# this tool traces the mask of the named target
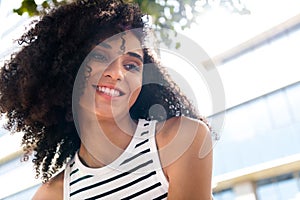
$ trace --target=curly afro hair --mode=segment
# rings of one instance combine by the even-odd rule
[[[22,143],[25,155],[34,152],[33,162],[36,170],[36,177],[41,177],[44,182],[48,181],[75,153],[80,148],[80,139],[77,133],[72,115],[72,90],[76,75],[85,57],[99,40],[120,32],[136,28],[144,28],[145,24],[142,19],[143,15],[138,6],[118,0],[92,0],[88,1],[77,1],[54,9],[44,16],[17,41],[23,46],[19,52],[12,54],[11,59],[5,63],[0,72],[0,112],[8,116],[8,122],[4,127],[11,131],[20,131],[24,132]],[[186,97],[182,94],[176,84],[172,81],[167,73],[153,57],[149,50],[144,49],[144,64],[151,63],[143,72],[143,81],[156,84],[144,84],[137,100],[130,110],[131,117],[136,120],[140,118],[161,120],[183,115],[202,120]],[[154,115],[149,114],[149,108],[155,104],[162,105],[166,111],[166,116]]]

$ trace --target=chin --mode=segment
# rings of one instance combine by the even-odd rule
[[[98,111],[94,114],[97,116],[98,120],[105,119],[118,119],[123,118],[127,116],[130,116],[129,111],[130,110],[127,110],[122,112],[114,111],[116,112],[109,111],[111,112],[105,112],[102,110],[103,111]]]

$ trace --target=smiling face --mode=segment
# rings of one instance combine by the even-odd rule
[[[126,116],[129,116],[129,110],[136,100],[142,87],[143,61],[143,53],[140,42],[132,32],[128,32],[124,34],[123,33],[108,39],[100,43],[91,51],[86,60],[86,87],[83,95],[80,100],[80,105],[85,109],[96,114],[98,119],[105,118],[118,118]]]

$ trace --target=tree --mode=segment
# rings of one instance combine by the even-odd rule
[[[220,6],[228,10],[241,14],[249,14],[250,12],[242,2],[241,0],[176,0],[124,0],[130,2],[134,2],[138,4],[141,8],[144,13],[148,13],[153,19],[153,24],[158,27],[167,28],[173,30],[175,26],[182,29],[190,27],[191,24],[195,22],[196,17],[215,6]],[[44,0],[41,4],[37,4],[34,0],[23,0],[21,6],[18,8],[13,10],[16,14],[22,15],[27,12],[29,16],[40,15],[47,12],[48,9],[52,7],[56,7],[75,0]]]
[[[168,45],[172,42],[169,38],[169,31],[163,31],[166,30],[172,30],[176,36],[176,29],[182,29],[189,28],[191,24],[196,22],[196,18],[201,14],[213,8],[218,6],[223,8],[231,12],[241,14],[250,14],[250,12],[241,0],[124,0],[130,2],[134,2],[138,4],[144,13],[146,13],[151,16],[153,26],[159,30],[160,30],[160,36],[166,45]],[[41,4],[37,4],[34,0],[22,0],[21,6],[17,9],[12,10],[17,14],[22,15],[27,12],[29,16],[41,15],[45,13],[52,7],[56,7],[76,0],[44,0]]]

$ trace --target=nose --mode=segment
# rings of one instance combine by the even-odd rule
[[[108,77],[114,80],[123,80],[124,78],[124,71],[122,65],[122,60],[119,58],[118,58],[112,62],[105,70],[103,75],[105,76],[103,77]]]

